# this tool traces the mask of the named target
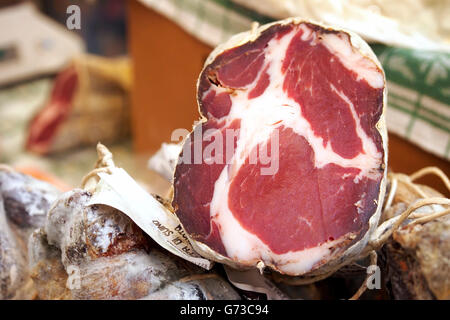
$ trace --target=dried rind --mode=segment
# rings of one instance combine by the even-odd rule
[[[156,299],[168,298],[213,299],[221,297],[220,293],[212,293],[208,296],[210,288],[209,284],[196,279],[195,275],[203,275],[204,270],[167,253],[155,246],[145,234],[130,218],[118,210],[106,205],[88,205],[93,194],[80,188],[62,194],[49,211],[45,227],[33,234],[30,240],[30,251],[32,274],[40,296],[51,299]],[[229,290],[223,292],[225,298],[232,299],[237,297],[236,292],[217,275],[210,274],[217,282],[213,287],[218,288],[223,287]],[[192,281],[181,281],[188,277],[193,277]]]
[[[15,296],[17,291],[21,288],[26,280],[27,270],[26,262],[23,250],[12,232],[6,219],[4,208],[3,200],[0,194],[0,299],[11,299]]]
[[[0,164],[0,298],[5,299],[30,299],[35,297],[35,288],[30,278],[29,259],[27,252],[28,239],[33,230],[44,225],[47,211],[53,201],[58,196],[59,191],[50,185],[18,172],[13,169]]]
[[[448,208],[450,204],[450,200],[435,190],[427,186],[416,184],[414,180],[426,174],[433,174],[439,177],[450,192],[450,182],[443,172],[437,168],[429,167],[420,170],[410,176],[396,173],[389,173],[390,182],[389,199],[386,204],[383,214],[383,223],[373,236],[375,243],[379,242],[386,224],[388,232],[392,232],[392,237],[385,239],[386,243],[382,250],[386,257],[385,278],[392,297],[396,299],[450,299],[450,280],[448,276],[450,269],[449,242],[450,236],[450,218],[448,214]],[[403,216],[410,211],[397,230],[394,225],[401,221]],[[411,211],[415,207],[419,208]]]

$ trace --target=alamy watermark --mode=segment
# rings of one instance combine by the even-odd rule
[[[71,5],[67,7],[66,12],[68,16],[66,20],[66,25],[69,30],[73,30],[75,29],[80,30],[81,28],[81,11],[79,6],[77,5]]]
[[[366,280],[366,286],[369,290],[376,289],[381,289],[381,271],[379,266],[375,265],[369,265],[366,270],[366,272],[368,276]]]
[[[183,152],[177,163],[190,164],[224,164],[231,165],[236,159],[236,146],[238,142],[244,144],[252,139],[247,140],[243,135],[241,130],[232,128],[220,129],[206,129],[204,132],[202,126],[198,126],[190,136],[190,143],[185,143],[183,147]],[[251,149],[240,150],[242,154],[246,159],[246,163],[252,165],[259,165],[261,175],[275,175],[279,169],[279,129],[275,128],[270,134],[270,137],[264,141],[247,146]],[[171,137],[171,142],[178,142],[184,139],[190,132],[186,129],[180,129],[173,130]],[[253,139],[258,138],[253,135]]]
[[[81,289],[81,279],[80,270],[78,266],[74,265],[69,265],[66,270],[68,277],[66,283],[66,287],[71,290],[77,290]]]

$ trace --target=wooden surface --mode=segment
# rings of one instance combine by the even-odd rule
[[[388,160],[388,166],[392,171],[410,174],[424,167],[431,166],[439,167],[446,175],[450,177],[450,162],[426,152],[407,141],[393,134],[389,134],[388,149],[389,147]],[[434,188],[448,197],[450,197],[450,195],[438,177],[431,176],[422,178],[417,182],[428,185]]]
[[[155,151],[163,141],[170,141],[170,136],[173,129],[178,128],[190,129],[194,120],[199,118],[195,96],[197,78],[202,68],[203,62],[212,49],[189,35],[173,23],[134,0],[130,0],[128,4],[129,12],[129,26],[131,55],[133,60],[135,76],[132,94],[132,112],[134,143],[135,150],[141,154],[149,154]],[[438,166],[450,177],[450,162],[426,152],[401,138],[389,134],[389,168],[394,171],[410,174],[426,166]],[[420,182],[428,185],[449,196],[441,182],[435,177],[421,179]]]

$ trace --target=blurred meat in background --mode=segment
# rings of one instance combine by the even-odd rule
[[[95,150],[90,149],[99,141],[109,144],[115,144],[131,158],[130,139],[130,111],[129,98],[132,81],[131,63],[127,55],[125,1],[52,1],[44,0],[39,1],[21,1],[3,3],[0,12],[0,62],[0,161],[17,166],[28,172],[34,172],[40,176],[45,172],[60,176],[71,184],[77,184],[91,159],[87,154],[95,156]],[[72,14],[80,14],[73,17],[79,25],[69,29],[69,20]],[[70,9],[74,4],[79,11],[75,12]],[[79,157],[87,159],[81,162]]]
[[[95,145],[99,141],[106,143],[111,143],[120,139],[126,138],[129,132],[129,91],[131,84],[131,72],[128,58],[105,58],[86,54],[75,57],[65,69],[59,73],[54,82],[51,94],[48,102],[42,110],[36,114],[29,124],[29,130],[26,145],[28,150],[42,154],[65,151],[75,147]]]

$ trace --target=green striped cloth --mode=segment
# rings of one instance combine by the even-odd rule
[[[388,99],[387,122],[388,130],[410,141],[424,149],[443,158],[450,160],[450,54],[438,52],[429,52],[400,48],[389,47],[381,44],[372,44],[373,48],[384,68],[388,82]],[[262,24],[274,21],[270,17],[264,16],[233,3],[229,0],[141,0],[141,2],[173,21],[194,37],[214,47],[223,42],[236,33],[249,30],[252,22],[256,21]]]

